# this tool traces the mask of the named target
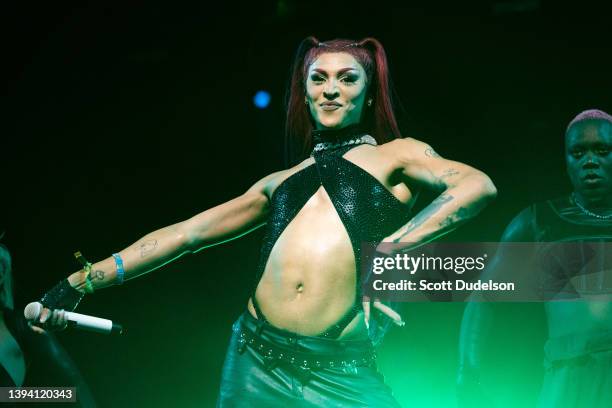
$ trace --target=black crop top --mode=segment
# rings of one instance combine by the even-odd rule
[[[260,280],[273,247],[280,235],[316,191],[322,186],[329,196],[350,238],[355,258],[355,272],[360,270],[362,244],[368,242],[378,242],[408,222],[411,217],[409,206],[401,202],[383,185],[373,176],[354,163],[341,156],[362,142],[341,145],[366,134],[359,130],[357,125],[338,130],[313,131],[314,143],[326,142],[332,145],[320,151],[313,151],[314,163],[288,177],[276,188],[271,198],[271,209],[261,250],[257,281]],[[336,338],[350,322],[361,308],[359,274],[354,305],[343,318],[320,336],[332,338]],[[253,294],[253,302],[259,319],[265,320]]]
[[[610,271],[612,256],[607,250],[612,239],[612,219],[598,219],[585,213],[576,205],[573,196],[565,196],[557,199],[535,204],[529,207],[528,211],[531,219],[531,231],[535,241],[547,243],[539,248],[538,258],[542,260],[543,271],[541,284],[547,298],[561,297],[566,298],[575,298],[580,295],[612,295],[612,275]]]

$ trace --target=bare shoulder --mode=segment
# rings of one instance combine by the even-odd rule
[[[385,153],[391,155],[402,162],[411,161],[428,157],[435,158],[441,157],[430,145],[420,140],[410,137],[406,137],[402,138],[398,138],[382,145],[381,148]]]

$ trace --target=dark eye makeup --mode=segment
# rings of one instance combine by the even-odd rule
[[[339,80],[344,83],[351,84],[356,83],[359,79],[359,75],[355,73],[346,73],[342,72],[340,75]],[[326,80],[327,76],[319,72],[315,72],[309,75],[310,80],[316,83],[322,82]]]

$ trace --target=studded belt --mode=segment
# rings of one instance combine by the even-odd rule
[[[238,352],[243,353],[248,347],[262,356],[267,367],[272,368],[280,363],[285,363],[297,367],[305,369],[334,368],[369,366],[375,365],[376,354],[370,340],[335,340],[318,337],[303,336],[276,328],[267,323],[263,323],[257,320],[247,310],[240,319],[238,346]]]

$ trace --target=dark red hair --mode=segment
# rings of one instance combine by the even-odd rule
[[[365,130],[370,134],[381,144],[392,139],[401,137],[392,106],[389,72],[385,51],[380,42],[374,38],[369,37],[358,41],[342,39],[336,39],[325,42],[320,42],[313,36],[305,38],[300,44],[294,60],[289,88],[287,94],[286,147],[287,158],[290,164],[294,164],[308,155],[312,148],[311,132],[313,128],[313,122],[308,108],[304,102],[306,91],[305,85],[309,66],[323,53],[333,53],[344,52],[353,56],[364,69],[367,75],[368,93],[367,99],[371,98],[373,102],[372,106],[363,111],[361,123]]]

